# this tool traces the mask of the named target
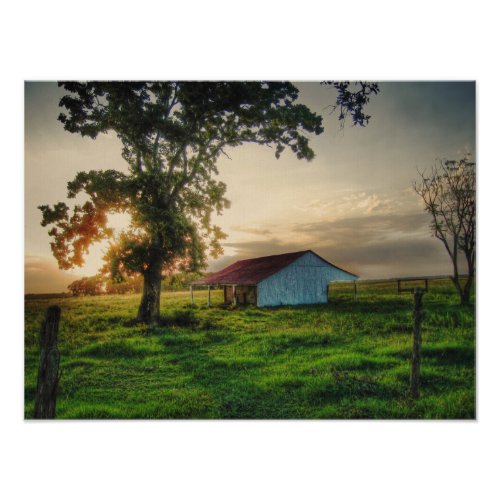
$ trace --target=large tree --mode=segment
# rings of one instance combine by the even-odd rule
[[[226,186],[216,179],[218,158],[230,148],[250,143],[274,147],[276,158],[288,147],[299,159],[311,160],[315,155],[309,144],[308,134],[322,134],[322,118],[304,105],[296,103],[299,90],[289,82],[64,82],[59,84],[67,92],[60,102],[65,111],[58,116],[67,131],[95,139],[98,135],[112,131],[116,133],[123,146],[122,155],[128,164],[128,173],[113,170],[80,172],[68,185],[68,198],[74,198],[80,193],[87,195],[87,201],[70,209],[64,202],[39,207],[43,214],[42,226],[50,226],[51,248],[61,268],[66,269],[83,264],[85,255],[92,244],[105,239],[111,240],[104,270],[118,281],[139,272],[145,280],[137,320],[152,323],[159,318],[161,274],[168,269],[195,271],[205,265],[208,250],[215,256],[221,253],[220,240],[226,235],[210,221],[213,211],[219,213],[230,204],[225,197]],[[119,212],[130,214],[130,228],[117,234],[108,226],[108,214]],[[349,87],[341,87],[338,92],[349,100]]]
[[[75,205],[72,211],[64,202],[39,207],[43,214],[42,226],[50,226],[51,248],[61,268],[66,269],[83,264],[85,254],[94,242],[110,238],[111,242],[106,258],[106,269],[117,281],[137,272],[144,276],[143,294],[137,319],[149,323],[158,320],[161,278],[164,268],[197,269],[204,265],[208,249],[215,255],[221,253],[220,240],[224,235],[211,221],[212,212],[220,213],[230,203],[224,198],[226,186],[214,179],[217,159],[230,148],[247,143],[274,146],[277,159],[287,147],[300,159],[311,160],[314,156],[306,133],[319,134],[323,131],[321,117],[310,111],[305,105],[297,104],[298,90],[289,82],[66,82],[58,84],[67,92],[59,104],[66,110],[58,116],[67,131],[94,138],[103,133],[114,131],[123,144],[122,156],[128,162],[128,174],[113,170],[81,172],[68,185],[68,198],[75,198],[80,192],[88,195],[85,203]],[[130,214],[130,228],[116,235],[108,225],[108,214],[122,212]]]
[[[419,180],[414,182],[414,189],[424,202],[425,210],[431,215],[431,226],[432,234],[442,242],[451,260],[453,267],[453,274],[451,278],[460,297],[461,305],[470,305],[470,294],[475,274],[476,232],[476,164],[467,156],[459,160],[440,160],[428,172],[419,172]],[[459,267],[461,257],[466,261],[467,277],[464,284],[460,280]]]
[[[321,84],[337,90],[337,95],[336,102],[327,106],[332,112],[339,110],[338,118],[343,128],[347,114],[352,118],[353,125],[358,125],[363,127],[368,124],[372,116],[365,114],[365,108],[370,101],[371,95],[377,95],[380,91],[379,84],[375,82],[357,81],[325,81]]]

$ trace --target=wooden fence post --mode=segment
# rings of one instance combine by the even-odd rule
[[[59,379],[59,367],[60,355],[57,346],[57,338],[61,309],[57,306],[52,306],[47,309],[45,319],[42,324],[40,334],[40,358],[37,387],[34,418],[37,419],[55,419],[57,391]]]
[[[419,397],[420,383],[421,355],[421,345],[422,341],[421,332],[421,326],[423,317],[422,306],[422,300],[425,290],[418,288],[414,288],[414,309],[413,314],[414,318],[413,337],[413,343],[412,362],[410,384],[410,393],[412,398],[416,399]]]

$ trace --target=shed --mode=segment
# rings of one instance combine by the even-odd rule
[[[327,261],[311,250],[275,255],[237,261],[231,265],[207,277],[192,281],[191,290],[193,285],[207,285],[210,299],[210,286],[223,286],[225,303],[242,305],[253,304],[259,307],[272,306],[326,303],[328,299],[328,284],[333,281],[356,281],[358,276],[340,268]]]

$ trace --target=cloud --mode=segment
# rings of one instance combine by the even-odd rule
[[[307,234],[332,240],[345,239],[352,243],[351,239],[360,240],[384,239],[395,233],[420,234],[424,232],[428,233],[429,217],[426,213],[419,213],[401,214],[385,214],[365,215],[354,217],[348,217],[340,219],[298,224],[292,225],[292,231],[299,234]]]
[[[417,208],[419,199],[414,192],[412,188],[408,189],[401,189],[397,191],[385,192],[376,192],[372,190],[346,190],[338,192],[334,195],[325,194],[323,199],[313,199],[301,204],[295,205],[295,208],[313,218],[321,220],[327,218],[339,217],[341,218],[365,216],[375,214],[399,214],[413,210]]]
[[[313,250],[328,260],[341,267],[360,275],[361,278],[395,277],[399,276],[448,274],[450,270],[450,263],[447,255],[440,242],[430,237],[428,214],[422,213],[406,214],[368,215],[334,220],[291,225],[290,238],[276,237],[254,241],[245,241],[229,243],[224,246],[234,248],[236,254],[230,261],[309,249]]]
[[[42,257],[29,255],[25,257],[25,293],[54,293],[67,292],[67,286],[74,281],[80,278],[81,276],[71,274],[59,269],[53,259]]]
[[[250,226],[244,226],[239,225],[235,226],[231,226],[230,229],[237,232],[250,234],[255,235],[263,236],[267,235],[272,234],[270,230],[268,229],[258,228]]]
[[[358,274],[363,278],[396,277],[401,276],[446,274],[450,272],[450,262],[444,249],[438,241],[431,238],[409,238],[395,240],[377,241],[368,242],[363,245],[341,246],[318,246],[317,251],[327,259]]]
[[[293,243],[275,238],[271,238],[271,239],[230,243],[225,244],[224,246],[234,248],[237,252],[235,260],[239,260],[258,257],[268,255],[284,253],[301,250],[304,248],[299,244]]]

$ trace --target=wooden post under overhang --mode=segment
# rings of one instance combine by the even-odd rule
[[[212,286],[208,285],[208,295],[207,304],[209,308],[211,304],[211,287]]]
[[[237,304],[236,297],[236,285],[232,285],[233,297],[233,305],[235,306]]]

